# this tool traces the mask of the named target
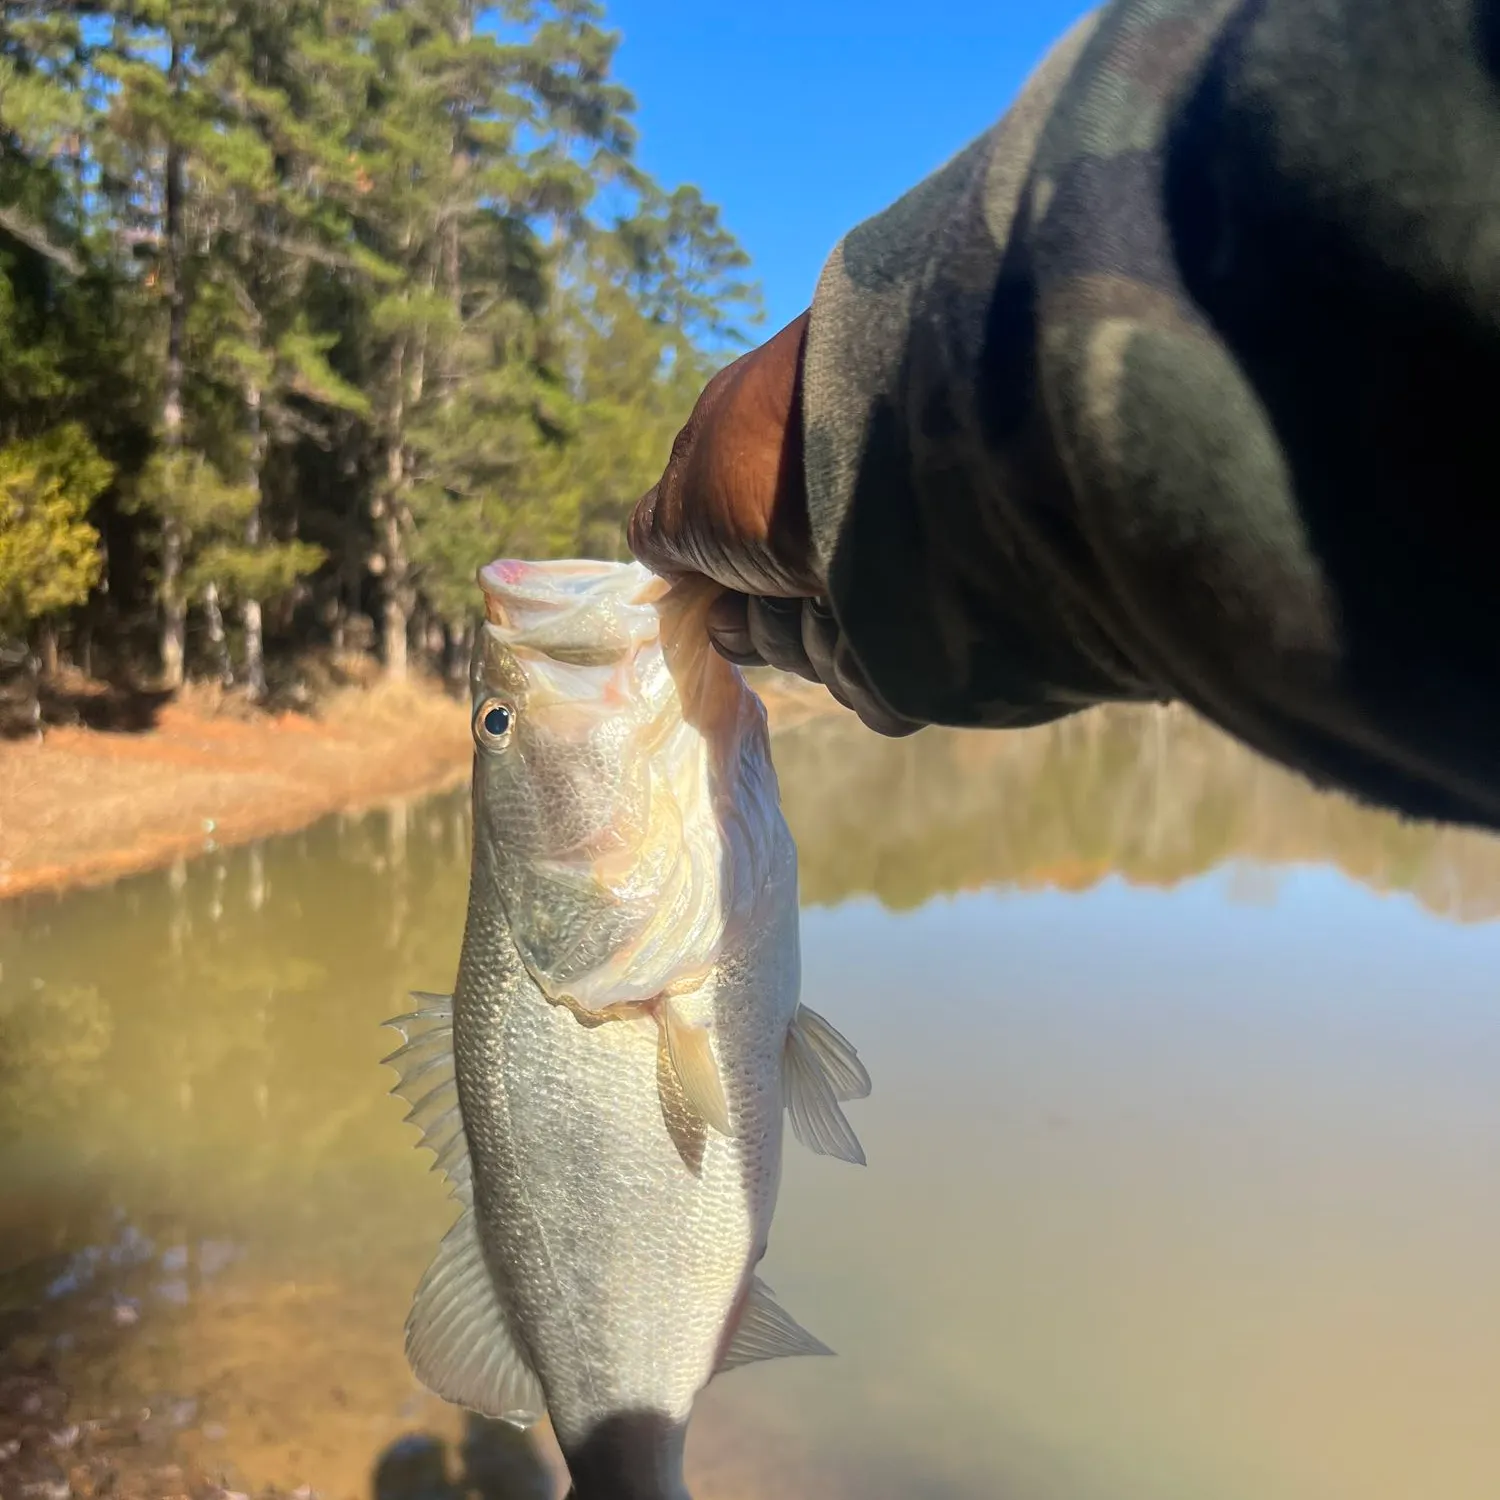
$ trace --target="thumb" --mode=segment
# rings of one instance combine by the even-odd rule
[[[628,549],[636,559],[654,572],[667,577],[694,570],[680,561],[658,522],[657,509],[661,485],[653,486],[636,504],[628,520],[626,532]]]

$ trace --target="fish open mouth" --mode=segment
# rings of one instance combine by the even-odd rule
[[[591,559],[529,560],[515,559],[497,559],[479,569],[481,586],[499,591],[526,587],[527,583],[549,582],[553,589],[572,580],[608,579],[619,574],[620,563]]]
[[[629,654],[656,639],[661,625],[655,607],[671,586],[639,564],[574,559],[538,561],[500,559],[477,570],[488,627],[507,645],[566,660],[597,664]]]
[[[531,561],[515,559],[498,559],[478,569],[477,579],[484,597],[487,619],[502,626],[531,611],[564,611],[606,596],[641,605],[653,602],[666,590],[667,585],[643,567],[589,559]]]

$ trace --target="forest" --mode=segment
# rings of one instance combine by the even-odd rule
[[[34,684],[60,669],[133,678],[170,693],[192,677],[228,684],[254,701],[275,693],[281,664],[310,649],[373,653],[391,679],[425,667],[454,673],[467,656],[477,564],[499,555],[622,555],[622,517],[655,476],[699,388],[760,317],[746,254],[696,188],[659,184],[635,163],[634,101],[612,71],[619,40],[595,0],[0,0],[0,666]]]

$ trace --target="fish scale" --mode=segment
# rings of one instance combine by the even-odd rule
[[[686,1500],[682,1466],[686,1430],[697,1395],[717,1372],[756,1360],[831,1352],[776,1305],[754,1272],[767,1249],[779,1186],[784,1118],[811,1149],[861,1163],[864,1156],[839,1104],[869,1093],[869,1078],[849,1042],[800,1002],[796,849],[780,811],[764,711],[739,672],[709,648],[702,615],[712,596],[666,585],[635,564],[502,562],[481,572],[487,615],[471,671],[475,733],[473,857],[468,914],[453,997],[420,995],[418,1010],[393,1022],[405,1044],[387,1059],[460,1208],[416,1294],[407,1327],[407,1354],[419,1379],[442,1398],[523,1427],[548,1413],[582,1499]],[[579,936],[560,949],[549,937],[560,930]]]

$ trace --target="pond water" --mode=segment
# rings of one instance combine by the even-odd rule
[[[695,1418],[688,1453],[696,1500],[762,1495],[975,1500],[1495,1500],[1500,1479],[1500,842],[1393,821],[1314,794],[1183,714],[1116,713],[1007,737],[932,732],[891,744],[827,715],[783,731],[776,756],[803,863],[806,996],[861,1047],[876,1091],[849,1111],[870,1156],[865,1171],[808,1155],[791,1141],[766,1279],[840,1359],[773,1362],[715,1381]],[[0,908],[0,1493],[314,1492],[324,1497],[542,1499],[560,1482],[553,1452],[425,1398],[405,1370],[400,1333],[411,1292],[452,1213],[379,1064],[408,988],[448,989],[459,950],[467,876],[467,799],[462,793],[352,817],[89,892]]]

